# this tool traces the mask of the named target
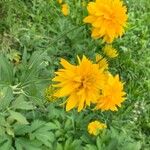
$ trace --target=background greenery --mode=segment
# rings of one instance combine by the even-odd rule
[[[70,5],[70,16],[64,17],[61,12],[61,6],[54,0],[1,0],[0,3],[0,150],[83,150],[149,150],[150,146],[150,63],[150,7],[148,0],[126,0],[125,2],[128,8],[129,17],[127,30],[123,38],[115,40],[113,45],[119,50],[119,57],[114,60],[109,60],[110,64],[110,69],[114,74],[119,73],[122,78],[122,80],[126,82],[125,89],[127,93],[127,98],[118,112],[107,112],[93,111],[88,108],[80,113],[75,110],[66,113],[61,100],[54,102],[48,102],[45,94],[45,90],[51,83],[51,79],[54,75],[54,71],[59,67],[59,59],[62,57],[72,62],[76,62],[76,55],[82,56],[84,54],[94,60],[96,53],[101,53],[101,49],[103,45],[101,41],[92,40],[90,36],[90,29],[88,25],[84,25],[82,21],[87,14],[86,7],[82,6],[82,0],[65,1]],[[89,122],[96,119],[105,122],[109,127],[97,137],[93,137],[87,133],[87,126]]]

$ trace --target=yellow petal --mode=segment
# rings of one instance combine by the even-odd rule
[[[66,110],[67,111],[69,111],[75,107],[76,107],[77,103],[77,100],[75,94],[73,94],[67,99]]]
[[[60,65],[61,64],[64,68],[69,69],[75,68],[73,67],[75,66],[69,63],[64,59],[61,59]]]

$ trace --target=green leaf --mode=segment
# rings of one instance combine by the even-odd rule
[[[98,149],[97,149],[95,145],[93,145],[87,144],[85,148],[83,149],[86,150],[100,150]]]
[[[14,137],[14,130],[11,128],[10,127],[6,128],[6,130],[7,134],[13,137]]]
[[[31,132],[33,132],[39,129],[44,126],[45,122],[40,120],[34,120],[32,123],[30,128]]]
[[[31,127],[29,125],[23,124],[15,124],[14,129],[15,135],[24,135],[28,133],[31,133]]]
[[[119,143],[118,139],[114,138],[112,138],[109,142],[107,146],[106,144],[107,149],[105,150],[109,150],[115,148],[113,149],[117,149],[119,144]]]
[[[55,130],[60,128],[55,124],[56,123],[51,122],[44,124],[48,127],[49,127],[50,130]]]
[[[33,139],[37,139],[43,143],[45,145],[49,147],[51,147],[51,143],[55,140],[55,137],[53,133],[49,131],[50,129],[50,127],[48,126],[43,125],[41,126],[35,130],[34,131],[34,132],[30,134],[30,138]]]
[[[13,100],[12,106],[14,109],[18,109],[27,110],[33,110],[35,108],[32,103],[33,102],[29,102],[25,101],[25,96],[24,95],[20,95],[14,102]]]
[[[22,71],[22,73],[21,80],[22,84],[34,83],[34,81],[38,76],[40,72],[41,69],[45,68],[45,66],[43,62],[46,58],[47,61],[49,57],[46,54],[46,52],[41,51],[37,51],[33,53],[30,59],[28,64],[25,65]]]
[[[36,134],[36,139],[37,139],[42,142],[42,143],[48,147],[52,147],[52,143],[54,140],[54,134],[51,132],[38,132],[38,131],[34,134]]]
[[[2,95],[0,98],[0,110],[4,110],[8,108],[13,98],[13,92],[11,88],[9,87],[5,87],[1,89],[0,90],[0,91]]]
[[[81,149],[81,140],[74,140],[71,144],[72,148],[75,148],[75,150]]]
[[[28,121],[26,119],[21,113],[10,110],[9,113],[10,111],[10,116],[17,121],[19,122],[17,123],[24,124],[28,124]]]
[[[35,140],[31,140],[24,138],[17,138],[15,142],[15,144],[16,150],[41,150],[40,145],[41,147],[41,143],[39,141]]]
[[[72,139],[70,138],[68,139],[67,139],[64,146],[64,150],[69,150],[70,149],[70,145],[72,141]]]
[[[59,143],[57,143],[56,148],[56,150],[63,150],[63,146]]]
[[[0,136],[0,150],[10,150],[11,148],[12,142],[11,138],[9,138],[5,136],[4,137]]]
[[[141,150],[141,146],[142,147],[140,142],[132,142],[134,143],[129,142],[128,144],[124,145],[123,146],[120,150]]]
[[[67,139],[64,145],[64,150],[71,150],[69,149],[74,150],[78,150],[78,149],[82,150],[81,141],[79,140],[72,140],[72,137],[71,137]]]
[[[1,115],[0,116],[0,126],[4,126],[6,123],[5,117]]]
[[[0,136],[6,135],[5,134],[5,128],[1,126],[0,127]]]
[[[98,150],[102,150],[101,140],[99,136],[98,138],[97,136],[96,143]]]
[[[13,80],[13,68],[11,64],[9,62],[6,57],[3,57],[5,56],[1,54],[0,57],[0,82],[8,84],[11,84]]]

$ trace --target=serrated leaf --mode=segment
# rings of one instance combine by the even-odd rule
[[[42,143],[48,147],[51,147],[52,146],[52,142],[53,142],[55,138],[54,139],[54,134],[51,132],[46,132],[42,133],[44,132],[38,132],[38,131],[34,134],[36,134],[36,139],[37,139],[42,142]]]
[[[43,64],[43,62],[46,58],[47,60],[48,55],[47,57],[46,52],[41,51],[37,51],[33,53],[30,59],[28,64],[24,66],[24,69],[22,71],[21,82],[22,84],[26,84],[30,82],[30,83],[34,83],[34,81],[38,76],[41,69],[45,67]]]
[[[45,122],[40,120],[34,120],[31,125],[30,130],[31,128],[31,132],[33,132],[39,129],[45,125]]]
[[[10,111],[10,116],[17,121],[19,122],[17,123],[24,124],[28,124],[28,121],[26,119],[21,113],[10,110],[9,113]]]
[[[50,130],[55,130],[60,128],[54,123],[52,122],[48,122],[50,123],[46,123],[45,126],[49,127]]]
[[[14,129],[15,135],[25,135],[26,133],[30,133],[31,131],[31,127],[29,125],[23,124],[15,124]]]
[[[43,126],[41,126],[35,130],[31,135],[30,133],[30,138],[33,139],[37,139],[43,143],[45,145],[49,147],[51,147],[51,143],[53,142],[55,138],[53,133],[49,131],[51,130],[50,129],[49,126],[41,125]]]
[[[10,150],[11,149],[12,141],[10,138],[6,137],[0,137],[0,150]]]
[[[27,138],[18,138],[17,140],[16,138],[15,144],[16,150],[41,150],[40,145],[41,147],[41,143],[39,141],[26,139]]]
[[[65,127],[63,127],[67,130],[71,128],[72,128],[72,124],[71,119],[67,119],[65,123]]]
[[[0,100],[0,105],[1,103],[0,107],[0,110],[4,110],[8,108],[13,98],[13,92],[11,88],[9,87],[5,87],[3,88],[2,88],[1,92],[3,95],[2,99],[1,97]]]
[[[29,102],[25,101],[25,97],[22,95],[21,95],[12,103],[12,107],[15,109],[29,110],[33,110],[35,108],[31,102]]]
[[[76,150],[81,149],[81,140],[74,140],[71,144],[72,148],[75,148]]]
[[[13,70],[12,66],[9,62],[6,57],[3,56],[5,55],[0,55],[0,82],[8,84],[11,84],[13,80]]]

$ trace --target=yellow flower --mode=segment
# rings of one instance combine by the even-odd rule
[[[65,14],[65,16],[69,15],[69,8],[68,4],[63,4],[62,6],[62,10],[61,10],[64,16]]]
[[[15,50],[12,50],[8,56],[8,57],[10,60],[11,61],[16,64],[16,65],[20,63],[21,59],[21,53]]]
[[[61,4],[62,4],[63,0],[58,0],[58,3]]]
[[[55,91],[54,87],[50,85],[49,87],[45,89],[45,96],[47,100],[52,102],[56,100],[56,97],[54,95]]]
[[[99,96],[100,90],[103,86],[105,77],[103,71],[98,68],[100,67],[96,64],[94,64],[84,56],[83,57],[81,61],[78,57],[79,65],[75,66],[76,65],[72,65],[65,60],[63,59],[61,59],[61,65],[62,65],[64,69],[59,69],[56,73],[57,76],[52,80],[59,83],[54,84],[56,85],[54,86],[59,88],[57,92],[56,91],[55,96],[60,97],[68,96],[66,107],[66,111],[68,111],[76,107],[78,108],[78,112],[82,110],[84,107],[89,106],[90,106],[91,103],[95,103]]]
[[[105,129],[106,128],[107,128],[106,124],[102,123],[98,121],[94,121],[90,123],[89,122],[88,128],[88,132],[91,134],[95,135],[95,136],[99,134],[101,130]]]
[[[84,1],[82,1],[82,7],[85,7],[86,6],[86,2]]]
[[[110,45],[106,45],[103,49],[104,52],[108,57],[113,58],[117,57],[118,55],[117,50],[115,49]]]
[[[90,23],[92,26],[93,27],[92,32],[92,37],[95,38],[99,38],[103,37],[105,42],[111,43],[114,39],[115,38],[121,37],[124,33],[124,28],[126,25],[127,17],[127,13],[126,15],[127,10],[126,8],[121,0],[97,0],[94,2],[89,2],[88,6],[87,7],[89,15],[84,20],[85,23]]]
[[[108,77],[106,78],[108,78],[103,89],[102,90],[102,95],[100,96],[96,105],[96,109],[101,109],[102,111],[106,110],[117,111],[117,106],[121,107],[121,103],[125,100],[125,92],[123,90],[123,84],[120,80],[119,82],[119,77],[117,74],[114,78],[109,72],[107,75]]]
[[[102,57],[100,54],[96,54],[96,62],[99,66],[99,68],[103,70],[103,71],[107,69],[108,69],[108,64],[106,58]]]

